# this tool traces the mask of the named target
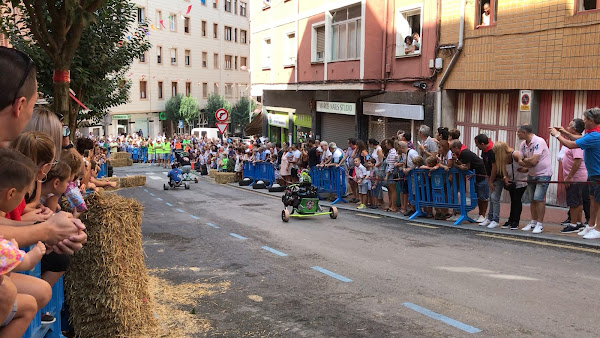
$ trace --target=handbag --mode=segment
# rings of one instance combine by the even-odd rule
[[[514,165],[514,159],[513,157],[511,165],[513,178],[511,182],[507,185],[508,184],[504,184],[504,189],[510,192],[515,190],[516,188],[516,183],[514,180],[515,176]],[[511,152],[511,156],[512,158],[512,154]]]

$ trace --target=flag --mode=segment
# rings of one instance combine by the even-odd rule
[[[187,15],[190,13],[192,6],[193,5],[189,5],[187,9],[186,14]]]
[[[201,0],[201,3],[204,5],[206,5],[206,1],[205,0]]]
[[[164,23],[162,19],[160,21],[161,26],[165,29],[166,29],[166,26],[165,28]]]

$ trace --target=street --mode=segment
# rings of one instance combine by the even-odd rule
[[[142,228],[147,267],[152,275],[176,285],[187,283],[206,283],[219,285],[218,291],[199,298],[195,303],[175,305],[180,310],[194,314],[210,323],[204,330],[191,331],[190,336],[380,337],[484,335],[489,336],[596,337],[598,330],[597,291],[600,278],[597,252],[575,248],[561,248],[486,236],[474,232],[419,224],[343,210],[335,221],[327,216],[291,219],[288,224],[281,221],[282,200],[225,185],[214,184],[211,179],[201,178],[198,184],[191,183],[191,189],[163,190],[167,169],[138,164],[133,167],[115,169],[115,175],[147,175],[147,186],[121,190],[120,195],[139,199],[145,206]]]

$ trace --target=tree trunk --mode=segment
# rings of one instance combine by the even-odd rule
[[[54,112],[54,113],[62,115],[64,124],[70,126],[71,124],[70,104],[69,103],[69,82],[55,82],[53,85]]]

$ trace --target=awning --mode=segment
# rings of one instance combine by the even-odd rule
[[[258,113],[253,119],[244,129],[244,133],[247,135],[253,135],[262,134],[262,123],[263,119],[262,117],[262,113]]]
[[[396,118],[414,120],[424,120],[424,110],[423,106],[419,105],[397,104],[363,102],[363,115],[369,115]]]

